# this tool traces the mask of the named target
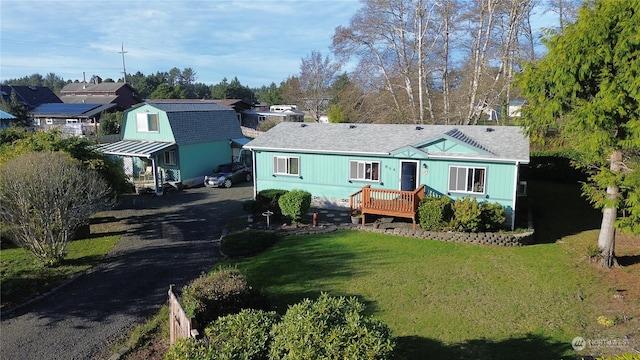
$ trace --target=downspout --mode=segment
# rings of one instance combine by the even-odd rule
[[[255,152],[252,148],[251,150],[252,158],[252,165],[253,177],[252,175],[253,181],[253,199],[256,200],[257,198],[257,178],[256,173],[257,175],[256,166],[256,157]]]
[[[519,168],[520,162],[516,160],[515,165],[514,184],[513,191],[512,210],[511,229],[512,231],[516,228],[515,227],[516,205],[518,193],[519,173]]]

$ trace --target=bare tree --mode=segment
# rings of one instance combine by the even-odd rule
[[[14,227],[12,238],[18,245],[29,250],[46,265],[54,265],[64,258],[68,241],[72,239],[78,227],[86,223],[91,215],[109,203],[110,190],[106,182],[100,175],[83,167],[80,162],[61,152],[39,152],[25,154],[8,162],[0,168],[0,220]]]
[[[299,81],[302,98],[297,101],[297,104],[302,105],[316,122],[319,122],[320,116],[327,114],[330,88],[340,68],[340,64],[332,61],[327,57],[323,58],[321,53],[317,51],[313,51],[310,55],[302,59],[300,70]]]

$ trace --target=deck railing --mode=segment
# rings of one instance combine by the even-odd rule
[[[350,207],[351,213],[359,213],[363,214],[362,221],[363,226],[365,222],[364,214],[373,214],[403,217],[412,219],[414,228],[416,227],[416,214],[420,203],[424,196],[424,184],[413,191],[402,191],[372,188],[368,185],[350,196]]]

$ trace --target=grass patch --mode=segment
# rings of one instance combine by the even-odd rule
[[[398,339],[398,355],[402,358],[454,358],[467,356],[471,348],[475,358],[513,358],[514,354],[522,353],[522,358],[548,358],[549,354],[563,356],[572,354],[571,339],[579,334],[587,334],[589,330],[585,320],[592,316],[589,300],[596,285],[589,275],[589,269],[577,266],[560,244],[549,244],[517,248],[487,247],[431,241],[352,231],[343,231],[322,235],[290,236],[282,239],[264,254],[248,260],[235,262],[236,266],[246,274],[252,284],[261,284],[280,312],[305,297],[316,298],[322,290],[334,295],[357,296],[367,304],[369,312],[389,325]]]
[[[125,356],[123,357],[130,360],[141,359],[161,358],[169,346],[169,306],[163,306],[156,314],[143,323],[135,326],[123,337],[122,341],[115,346],[114,351]]]
[[[99,263],[118,241],[120,236],[108,236],[83,240],[70,241],[67,248],[68,254],[58,266],[52,267],[44,267],[39,260],[28,251],[21,248],[10,248],[0,250],[0,261],[1,303],[0,308],[5,309],[18,305],[59,285],[75,274],[85,271]]]

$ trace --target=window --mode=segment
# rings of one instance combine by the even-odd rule
[[[46,118],[46,124],[48,125],[52,125],[53,123],[53,119],[51,118]]]
[[[379,162],[352,161],[350,162],[350,171],[349,176],[350,180],[376,181],[378,181],[380,177],[380,167]]]
[[[266,121],[266,116],[262,115],[258,115],[258,122],[262,122]]]
[[[276,156],[274,159],[274,174],[295,175],[300,175],[299,162],[300,161],[298,157],[280,157]]]
[[[449,192],[456,192],[484,193],[485,189],[486,173],[486,168],[472,168],[451,166],[449,169]]]
[[[165,151],[164,154],[164,164],[167,165],[176,165],[176,152],[172,150],[170,151]]]
[[[137,127],[137,132],[158,132],[158,114],[152,113],[136,113]]]

